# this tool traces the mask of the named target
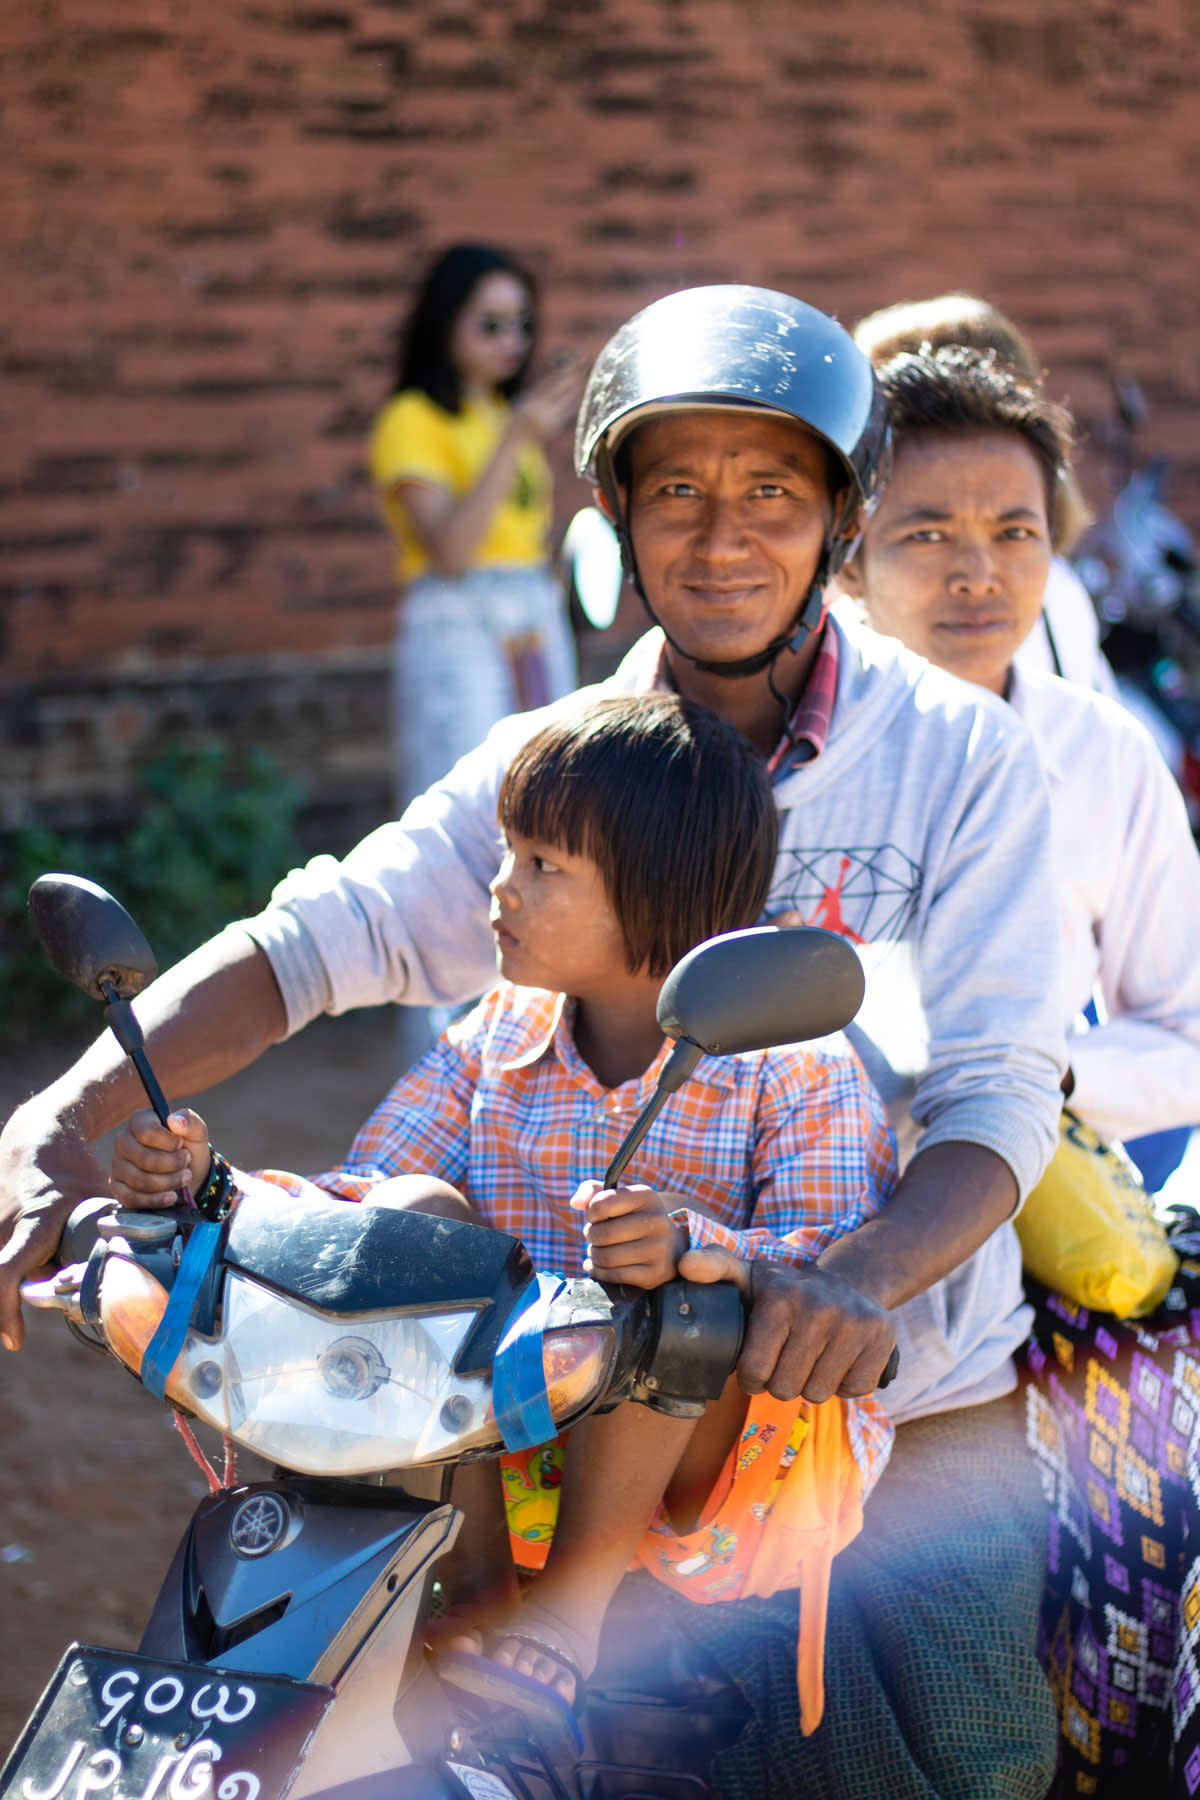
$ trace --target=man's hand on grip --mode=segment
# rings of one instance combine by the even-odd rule
[[[889,1312],[840,1278],[813,1265],[801,1266],[760,1258],[749,1262],[713,1246],[690,1250],[680,1259],[678,1274],[685,1279],[702,1281],[735,1280],[747,1305],[746,1335],[737,1371],[740,1384],[750,1394],[765,1390],[784,1401],[800,1395],[814,1404],[837,1395],[848,1398],[871,1394],[876,1389],[895,1344],[895,1330]]]

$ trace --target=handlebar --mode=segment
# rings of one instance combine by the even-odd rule
[[[677,1279],[656,1290],[606,1289],[592,1282],[569,1283],[568,1288],[586,1288],[601,1298],[613,1321],[628,1320],[618,1333],[626,1344],[623,1375],[612,1374],[612,1390],[672,1416],[696,1417],[718,1396],[740,1359],[745,1327],[745,1306],[738,1288],[730,1282],[699,1284]],[[54,1274],[21,1283],[21,1299],[38,1309],[61,1311],[74,1326],[95,1309],[82,1293],[85,1285],[95,1301],[102,1276],[96,1245],[117,1238],[168,1290],[173,1284],[178,1227],[197,1223],[194,1207],[132,1212],[117,1207],[109,1197],[94,1197],[75,1207],[64,1230],[60,1250],[61,1268]],[[900,1352],[894,1346],[877,1385],[884,1390],[897,1376]],[[407,1231],[418,1233],[426,1215],[391,1215],[395,1223],[407,1218]],[[280,1269],[263,1269],[269,1280],[288,1288]],[[347,1226],[359,1209],[351,1209],[344,1215]],[[273,1237],[264,1220],[265,1242]],[[384,1295],[377,1293],[372,1301],[376,1308]]]

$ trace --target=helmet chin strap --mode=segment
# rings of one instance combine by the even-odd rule
[[[661,629],[672,648],[700,671],[724,678],[735,679],[753,676],[771,668],[785,649],[795,654],[802,648],[805,638],[819,629],[823,613],[823,595],[828,554],[827,549],[800,612],[789,631],[775,638],[760,652],[748,657],[726,661],[713,661],[697,658],[686,651],[668,634],[657,619],[639,583],[638,592],[651,619]]]

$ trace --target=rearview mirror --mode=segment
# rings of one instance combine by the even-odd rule
[[[157,964],[146,938],[124,907],[101,887],[78,875],[48,872],[37,879],[29,890],[28,905],[33,930],[47,957],[60,973],[95,999],[111,1000],[114,995],[105,991],[106,982],[118,999],[127,1000],[141,992],[157,974]]]
[[[866,991],[861,961],[845,938],[817,927],[759,928],[727,934],[698,945],[675,966],[662,985],[657,1010],[658,1022],[667,1037],[693,1042],[709,1055],[729,1054],[818,1038],[844,1028],[856,1016]]]
[[[569,525],[563,540],[562,553],[572,593],[590,626],[603,631],[613,623],[618,607],[623,578],[620,543],[612,524],[597,507],[589,506],[576,513]]]
[[[157,1117],[165,1126],[168,1115],[167,1103],[146,1056],[142,1031],[129,1002],[154,979],[158,968],[146,938],[122,905],[96,884],[73,874],[53,873],[40,876],[29,889],[28,904],[33,929],[45,953],[58,971],[94,998],[105,1001],[105,1020],[134,1065]]]

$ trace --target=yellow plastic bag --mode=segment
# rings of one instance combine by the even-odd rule
[[[1178,1257],[1168,1243],[1163,1225],[1155,1216],[1135,1165],[1120,1146],[1107,1144],[1066,1109],[1060,1121],[1060,1144],[1044,1175],[1014,1220],[1025,1268],[1039,1280],[1076,1303],[1121,1317],[1142,1316],[1152,1311],[1167,1293],[1178,1266]]]

